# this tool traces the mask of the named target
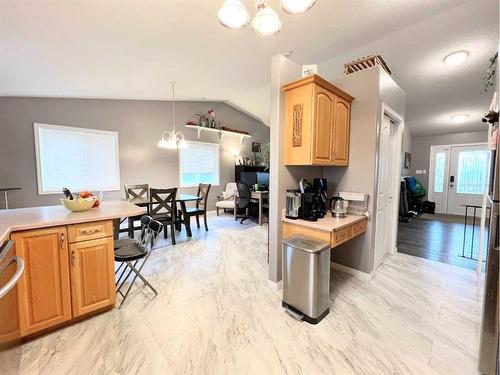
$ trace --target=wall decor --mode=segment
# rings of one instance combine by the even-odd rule
[[[261,143],[257,142],[252,142],[252,152],[256,153],[260,153],[261,151]]]
[[[300,147],[302,144],[302,132],[303,110],[303,104],[296,104],[293,108],[293,132],[292,136],[293,138],[292,143],[293,147]]]
[[[411,165],[411,154],[407,152],[405,152],[404,163],[404,168],[406,169],[410,169]]]

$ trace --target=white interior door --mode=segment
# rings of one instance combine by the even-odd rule
[[[464,215],[464,204],[481,206],[483,193],[485,188],[486,174],[488,173],[489,153],[485,145],[476,145],[472,146],[452,146],[450,153],[450,162],[448,184],[449,192],[448,190],[447,214]]]
[[[391,140],[391,135],[395,132],[391,132],[391,128],[396,126],[391,125],[391,121],[388,116],[384,116],[380,136],[379,164],[376,221],[375,248],[374,263],[375,269],[381,263],[389,248],[392,220],[391,222],[392,212],[393,191],[391,182],[393,181],[392,164],[394,152]]]
[[[429,171],[430,175],[429,186],[429,199],[436,203],[435,213],[446,213],[447,207],[447,202],[449,174],[449,166],[450,146],[434,146],[431,148],[430,161],[430,167]]]

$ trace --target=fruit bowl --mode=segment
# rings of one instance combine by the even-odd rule
[[[94,205],[97,198],[98,197],[92,197],[84,198],[78,197],[78,198],[70,200],[71,199],[60,199],[61,203],[65,206],[64,207],[73,212],[80,212],[90,210]]]

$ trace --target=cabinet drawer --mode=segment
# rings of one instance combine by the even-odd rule
[[[69,243],[72,243],[101,238],[113,236],[113,224],[111,220],[103,221],[90,223],[76,224],[68,226],[68,239]]]
[[[363,221],[357,223],[353,225],[353,228],[352,237],[354,237],[366,231],[367,220],[363,220]]]
[[[347,241],[351,238],[352,238],[352,226],[351,226],[344,228],[337,231],[333,232],[332,243],[332,247],[338,246],[339,245]]]

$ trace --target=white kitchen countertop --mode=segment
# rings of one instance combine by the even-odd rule
[[[355,215],[350,214],[343,218],[335,218],[328,212],[326,216],[316,221],[310,221],[299,219],[293,220],[285,217],[285,213],[283,210],[282,218],[282,222],[303,226],[324,231],[333,232],[362,221],[367,219],[367,216]]]
[[[124,201],[105,201],[98,207],[82,212],[71,212],[61,205],[59,206],[50,206],[0,210],[0,244],[9,239],[10,233],[16,231],[33,229],[97,221],[114,219],[140,215],[145,213],[145,209]]]

